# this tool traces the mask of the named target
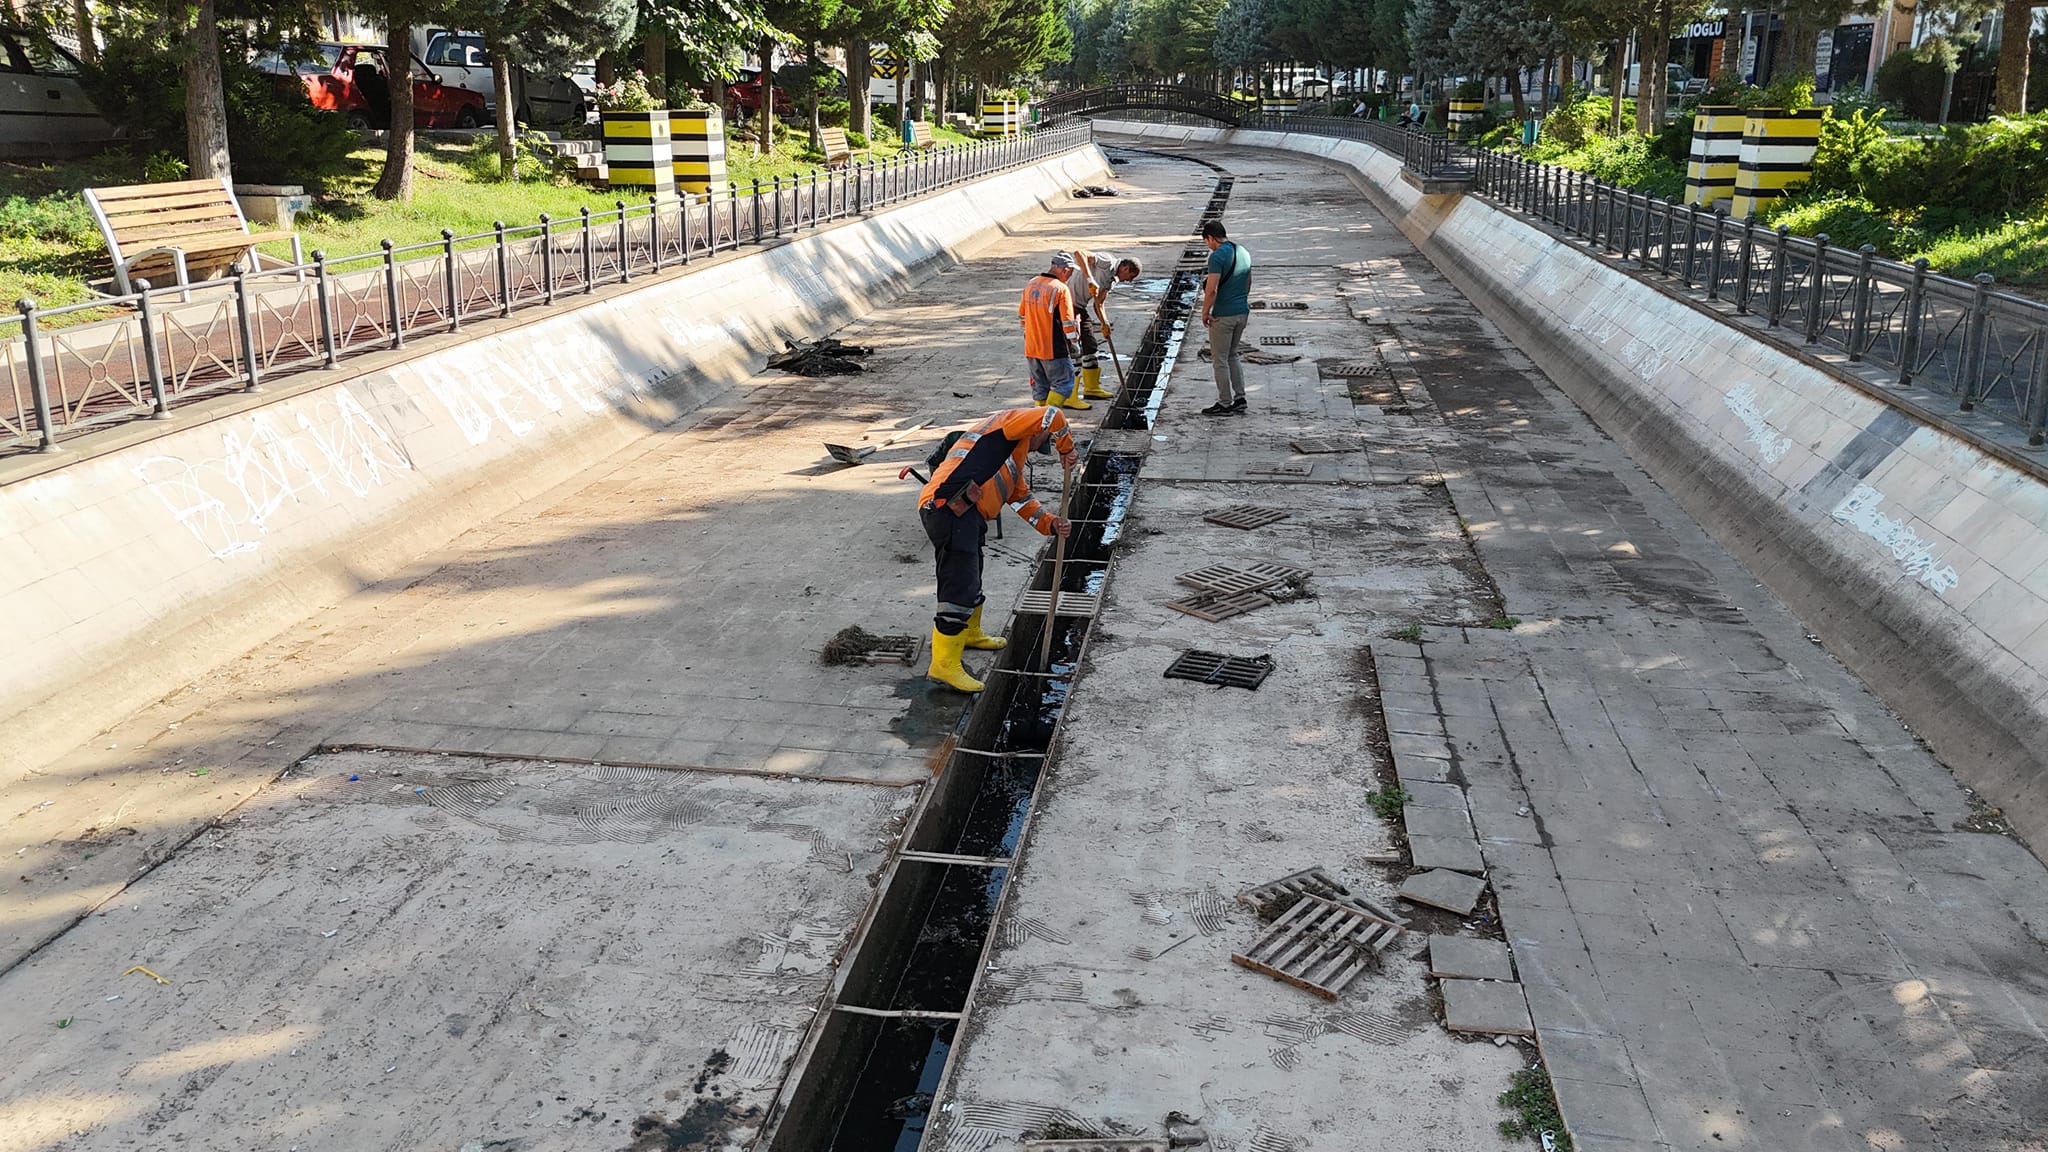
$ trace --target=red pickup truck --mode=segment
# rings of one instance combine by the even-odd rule
[[[315,108],[343,113],[354,128],[387,128],[390,110],[388,54],[383,46],[331,43],[313,44],[303,60],[288,60],[282,52],[265,53],[254,62],[259,69],[276,76],[298,76]],[[479,127],[490,121],[483,94],[443,84],[425,64],[413,56],[411,65],[416,126],[423,127]]]

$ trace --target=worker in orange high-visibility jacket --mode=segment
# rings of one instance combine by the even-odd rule
[[[1047,271],[1031,278],[1019,298],[1018,313],[1025,335],[1025,350],[1034,404],[1087,410],[1093,407],[1076,394],[1072,355],[1077,329],[1075,301],[1069,283],[1077,267],[1070,253],[1054,253]]]
[[[1044,509],[1032,494],[1026,479],[1026,454],[1050,447],[1058,453],[1063,468],[1072,470],[1078,457],[1067,422],[1055,407],[1033,407],[997,412],[957,439],[920,494],[920,517],[934,548],[937,576],[937,601],[928,677],[964,692],[978,692],[985,686],[966,672],[961,660],[965,648],[1002,649],[1007,641],[982,631],[982,551],[989,521],[996,519],[1007,504],[1042,534],[1068,536],[1070,522]]]

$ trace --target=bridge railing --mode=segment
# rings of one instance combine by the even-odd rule
[[[1852,249],[1833,244],[1825,233],[1806,239],[1727,214],[1634,191],[1583,173],[1376,122],[1327,117],[1259,116],[1244,126],[1360,140],[1402,157],[1404,164],[1423,175],[1455,169],[1470,171],[1474,192],[1503,208],[1544,222],[1587,248],[1635,269],[1663,292],[1707,303],[1726,319],[1768,340],[1834,355],[1850,370],[1924,411],[1958,413],[1966,427],[1974,416],[2022,433],[2029,446],[2048,445],[2048,303],[1998,291],[1990,273],[1965,280],[1932,273],[1925,258],[1906,263],[1882,257],[1868,244]]]
[[[181,405],[226,392],[256,392],[265,385],[438,333],[667,271],[746,245],[771,243],[1080,147],[1092,139],[1092,125],[1080,121],[1008,139],[899,155],[888,160],[693,195],[617,203],[613,209],[459,236],[444,230],[442,240],[337,257],[315,252],[307,264],[239,271],[226,280],[157,289],[139,281],[135,292],[52,309],[22,299],[17,316],[0,320],[0,456],[56,449],[58,442],[97,427],[166,415]]]

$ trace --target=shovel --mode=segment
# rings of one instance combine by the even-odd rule
[[[920,430],[928,426],[932,421],[925,420],[909,428],[896,433],[878,445],[864,446],[849,446],[827,443],[823,445],[833,459],[847,465],[862,465],[866,458],[882,448],[886,448]]]

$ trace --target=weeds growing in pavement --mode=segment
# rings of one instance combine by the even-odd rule
[[[1499,1123],[1499,1130],[1505,1138],[1540,1141],[1543,1131],[1554,1133],[1554,1152],[1571,1152],[1572,1144],[1561,1118],[1547,1071],[1539,1066],[1520,1070],[1512,1074],[1509,1089],[1498,1097],[1498,1104],[1515,1115]]]
[[[1411,643],[1418,643],[1422,638],[1421,626],[1417,624],[1412,624],[1390,633],[1390,639]]]
[[[1497,630],[1511,630],[1519,625],[1520,619],[1509,616],[1501,616],[1488,621],[1486,628]]]
[[[1390,788],[1367,791],[1366,797],[1373,810],[1384,820],[1392,822],[1398,818],[1411,797],[1404,788],[1398,784]]]

